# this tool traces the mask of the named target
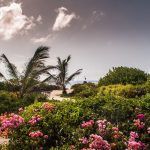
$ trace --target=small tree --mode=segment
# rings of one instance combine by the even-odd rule
[[[118,84],[124,84],[122,85],[129,84],[134,84],[132,85],[138,84],[142,84],[146,82],[147,80],[148,75],[143,71],[139,69],[135,68],[125,67],[120,66],[122,67],[115,67],[111,70],[109,70],[109,71],[104,77],[100,79],[98,85],[99,83],[99,86],[105,85]]]
[[[71,58],[70,54],[67,58],[68,59],[61,60],[60,56],[59,58],[58,56],[57,61],[58,65],[57,63],[56,68],[58,71],[58,75],[56,77],[56,81],[57,85],[58,85],[60,86],[62,90],[64,95],[65,95],[67,94],[66,89],[66,85],[74,78],[78,75],[81,74],[82,69],[80,69],[75,72],[69,76],[68,75],[68,68],[69,62]]]

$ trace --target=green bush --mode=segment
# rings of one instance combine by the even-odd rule
[[[119,96],[129,98],[133,98],[140,97],[147,94],[148,90],[148,88],[144,85],[110,85],[106,86],[102,86],[98,88],[98,96]]]
[[[95,96],[97,92],[97,87],[94,83],[90,83],[89,81],[89,83],[77,84],[74,85],[70,88],[73,89],[73,94],[72,92],[71,96],[74,96],[82,98],[87,98],[93,96]]]
[[[31,94],[26,96],[22,99],[18,99],[17,95],[15,93],[11,92],[4,91],[0,91],[0,114],[7,112],[8,113],[14,112],[18,112],[18,110],[20,107],[24,107],[29,105],[33,103],[35,102],[33,101],[47,101],[47,97],[45,95],[41,94]]]
[[[113,67],[113,69],[108,72],[104,77],[100,79],[98,84],[99,86],[103,86],[115,84],[124,84],[122,85],[131,84],[135,85],[138,84],[142,84],[146,82],[148,77],[148,74],[147,74],[143,71],[139,69],[135,68],[128,67],[124,67],[120,66],[122,67]]]

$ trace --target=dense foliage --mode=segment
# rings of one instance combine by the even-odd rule
[[[42,94],[38,94],[34,93],[34,94],[27,95],[22,99],[18,99],[17,95],[15,93],[4,91],[0,91],[0,114],[7,112],[10,113],[14,112],[18,112],[18,110],[20,107],[24,107],[32,104],[36,101],[47,101],[47,97],[46,96]]]
[[[100,86],[104,85],[121,84],[135,84],[133,85],[138,84],[142,84],[146,82],[147,80],[148,75],[143,71],[139,69],[135,68],[124,67],[120,66],[122,67],[115,67],[111,70],[109,70],[109,71],[104,77],[100,79],[98,85]]]
[[[133,98],[140,97],[147,94],[147,92],[148,94],[150,89],[149,86],[143,85],[130,85],[132,84],[128,85],[130,84],[126,85],[121,85],[121,84],[119,85],[114,85],[102,86],[98,88],[98,95],[101,96],[117,96],[129,98]]]
[[[47,103],[39,102],[29,106],[23,109],[20,109],[19,116],[15,116],[14,114],[6,114],[0,117],[1,130],[7,132],[10,139],[8,149],[12,149],[15,148],[16,150],[23,149],[27,150],[28,149],[55,149],[82,149],[90,147],[90,144],[94,143],[98,140],[100,142],[104,142],[107,146],[117,150],[118,148],[123,150],[129,147],[129,141],[132,132],[136,132],[140,138],[135,138],[133,141],[138,143],[140,148],[138,149],[140,150],[142,143],[145,144],[145,148],[148,150],[150,146],[148,146],[150,138],[149,132],[150,120],[150,96],[147,95],[141,98],[131,99],[120,97],[109,96],[94,98],[84,98],[76,100],[75,99],[70,101],[56,102]],[[106,135],[104,136],[99,133],[102,128],[96,122],[110,122],[105,129]],[[144,120],[140,120],[137,116],[139,114],[144,114]],[[13,125],[14,119],[12,118],[16,118],[15,120],[16,122],[18,117],[19,121],[15,127]],[[11,122],[11,124],[4,125],[4,120]],[[84,145],[84,137],[86,142],[88,141],[88,143]],[[115,131],[113,127],[117,127],[116,132]],[[116,135],[116,139],[113,138],[114,134]],[[125,140],[126,144],[122,142]],[[104,121],[104,118],[108,120]],[[98,126],[99,130],[97,130]],[[119,135],[119,139],[117,138]]]
[[[87,98],[93,96],[95,96],[97,93],[97,86],[93,83],[89,83],[91,82],[87,83],[79,84],[75,84],[70,88],[73,89],[73,92],[69,95],[81,98],[85,98],[86,97]]]

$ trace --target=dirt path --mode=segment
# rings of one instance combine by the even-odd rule
[[[1,137],[0,138],[0,144],[8,143],[9,139],[5,139]]]
[[[61,97],[62,93],[62,90],[54,90],[50,93],[43,93],[47,95],[50,100],[57,100],[61,101],[65,99],[65,100],[70,98]],[[72,92],[73,90],[72,89],[68,89],[67,92],[68,94]]]

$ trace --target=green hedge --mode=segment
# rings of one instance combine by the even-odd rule
[[[98,96],[107,96],[105,95],[109,96],[107,95],[112,96],[119,96],[129,98],[133,98],[140,97],[147,94],[149,91],[148,87],[144,85],[110,85],[108,86],[102,86],[98,88]]]

